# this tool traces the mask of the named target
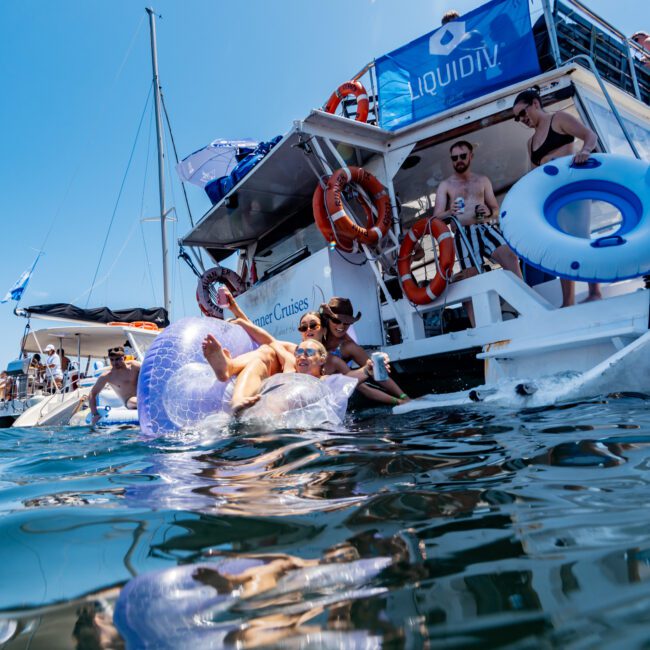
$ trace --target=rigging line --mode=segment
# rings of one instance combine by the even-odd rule
[[[136,134],[126,168],[120,187],[116,201],[106,234],[93,279],[89,291],[88,297],[86,302],[86,306],[88,305],[104,254],[110,233],[116,214],[119,203],[126,180],[127,175],[134,155],[141,127],[152,92],[154,87],[150,86],[140,120],[138,126]]]
[[[170,121],[163,94],[161,93],[161,100],[171,142],[176,164],[180,163],[171,127]],[[180,183],[183,190],[184,197],[186,205],[191,226],[194,228],[194,223],[185,186],[183,182]]]
[[[172,207],[175,218],[171,223],[172,231],[172,241],[174,242],[174,246],[177,246],[177,236],[178,214],[176,210],[176,200],[174,187],[170,157],[168,155],[165,162],[167,166],[168,184],[170,190],[172,201]],[[172,265],[172,295],[175,295],[176,284],[177,280],[176,271],[176,265]],[[165,136],[166,143],[168,144],[169,139],[166,135],[171,136],[169,129]]]
[[[143,224],[144,202],[148,172],[149,159],[151,146],[154,110],[153,106],[150,112],[150,116],[148,132],[147,149],[142,190],[139,219],[140,231],[145,254],[146,268],[146,273],[148,276],[151,287],[154,304],[157,304],[157,300],[154,281],[151,269],[151,265]]]
[[[44,250],[47,242],[61,213],[76,178],[87,158],[84,153],[81,157],[64,192],[63,198],[57,208],[53,218],[41,244],[40,250]],[[106,94],[106,99],[111,96],[121,76],[123,70],[130,55],[145,18],[144,14],[140,20],[118,69]],[[101,112],[97,113],[97,118],[94,126],[82,150],[85,152],[90,150],[99,130],[99,126],[100,122],[107,110],[107,100],[103,104]]]

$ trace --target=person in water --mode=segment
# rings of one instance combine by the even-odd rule
[[[232,322],[243,327],[248,333],[261,347],[254,351],[232,358],[228,350],[223,349],[217,340],[211,335],[207,336],[203,344],[203,352],[219,380],[225,381],[232,376],[238,375],[232,400],[232,409],[236,412],[250,405],[249,397],[257,393],[263,380],[274,374],[282,371],[274,344],[282,346],[288,354],[293,354],[297,344],[289,342],[278,342],[270,333],[254,324],[241,309],[230,292],[226,289],[225,294],[228,301],[228,307],[236,317]],[[303,340],[315,340],[323,343],[326,332],[320,313],[312,311],[302,315],[298,328]],[[369,399],[392,406],[402,403],[403,399],[391,396],[383,391],[361,383],[358,387],[359,392]],[[323,369],[325,375],[340,374],[350,374],[350,367],[336,354],[328,354]],[[363,363],[368,360],[366,356]]]
[[[339,357],[345,362],[353,361],[360,367],[365,365],[370,358],[366,350],[356,343],[349,334],[349,327],[362,317],[359,311],[355,317],[352,302],[348,298],[332,297],[327,304],[321,304],[319,311],[326,332],[323,342],[329,355]],[[410,399],[395,381],[390,379],[375,383],[392,396],[393,396],[389,403],[393,405],[404,403]],[[376,397],[363,392],[371,389],[371,387],[361,387],[360,392],[369,397],[378,401]]]
[[[535,86],[518,94],[513,106],[514,119],[534,131],[528,142],[528,152],[532,165],[538,167],[562,156],[573,155],[573,164],[578,165],[586,163],[591,153],[596,149],[597,135],[576,118],[566,111],[551,113],[546,112],[542,105],[539,86]],[[579,237],[590,239],[590,212],[588,203],[580,202],[574,210],[568,211],[564,209],[558,216],[558,225],[564,232]],[[575,304],[575,282],[561,278],[562,296],[562,308]],[[586,301],[602,299],[599,284],[590,283]],[[574,143],[576,139],[582,140],[582,146],[576,153]]]
[[[108,356],[111,366],[110,370],[100,376],[91,390],[88,398],[90,410],[92,415],[92,425],[96,424],[101,417],[97,410],[96,397],[108,383],[112,386],[117,395],[121,398],[128,409],[137,409],[137,384],[141,365],[139,361],[125,361],[124,348],[120,346],[108,349]]]

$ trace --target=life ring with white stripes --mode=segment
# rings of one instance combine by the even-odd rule
[[[235,272],[230,269],[217,265],[203,273],[198,280],[196,295],[198,305],[202,313],[206,316],[221,319],[223,319],[223,309],[214,302],[210,292],[211,287],[216,283],[220,283],[226,285],[234,297],[245,291],[245,284],[241,277]]]
[[[455,259],[455,251],[453,239],[453,235],[445,223],[436,218],[423,218],[416,222],[408,232],[401,244],[398,260],[398,272],[403,292],[410,301],[417,305],[424,305],[432,302],[443,293],[446,287],[448,278],[451,274]],[[437,263],[438,273],[426,286],[419,286],[411,272],[411,257],[416,245],[425,234],[430,234],[437,241],[439,250]]]
[[[369,101],[367,93],[363,85],[358,81],[349,81],[340,85],[337,90],[332,93],[325,106],[325,111],[329,113],[334,113],[343,98],[352,95],[356,97],[357,105],[357,110],[356,121],[366,122],[369,111]]]
[[[362,168],[352,166],[338,169],[329,178],[325,192],[325,205],[327,214],[340,238],[344,238],[351,242],[355,240],[366,245],[375,245],[386,235],[392,223],[392,210],[387,190],[377,178]],[[376,210],[376,219],[373,215],[372,223],[365,228],[359,225],[345,212],[341,195],[346,185],[351,182],[359,184],[368,194]]]
[[[320,182],[316,187],[312,200],[312,208],[316,225],[328,243],[347,252],[353,253],[359,251],[360,249],[356,240],[351,240],[343,235],[335,234],[332,228],[332,224],[325,208],[324,194],[324,190]],[[361,195],[357,195],[356,197],[364,211],[367,221],[367,228],[371,228],[374,224],[374,219],[371,207]]]

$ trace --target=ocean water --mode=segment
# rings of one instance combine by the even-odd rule
[[[355,415],[340,432],[296,431],[257,432],[253,430],[189,432],[163,444],[142,442],[133,428],[96,431],[86,428],[0,429],[0,645],[4,648],[249,648],[270,647],[307,648],[585,648],[650,646],[650,395],[615,395],[576,404],[518,411],[482,405],[393,416],[382,410]]]

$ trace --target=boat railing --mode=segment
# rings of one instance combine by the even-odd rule
[[[550,0],[544,0],[546,21],[549,30],[550,48],[557,66],[565,65],[569,60],[574,60],[584,66],[586,59],[577,57],[589,57],[602,78],[634,96],[639,100],[650,105],[650,70],[643,65],[643,49],[613,26],[577,0],[556,0],[552,12],[549,6]]]

